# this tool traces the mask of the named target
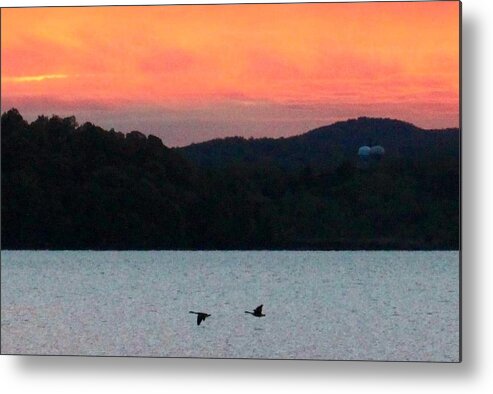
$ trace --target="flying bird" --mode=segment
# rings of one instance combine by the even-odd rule
[[[266,315],[262,313],[263,304],[255,308],[253,312],[247,311],[244,312],[250,314],[251,314],[256,317],[262,317]]]
[[[211,316],[211,315],[206,313],[200,312],[189,311],[189,313],[198,315],[197,316],[197,325],[200,325],[202,321],[204,321],[206,318]]]

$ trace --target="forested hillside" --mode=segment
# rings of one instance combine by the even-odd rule
[[[4,249],[455,249],[459,246],[459,134],[457,130],[441,131],[423,131],[403,122],[363,118],[322,128],[294,138],[250,140],[236,139],[220,140],[179,149],[168,149],[159,138],[135,131],[127,134],[105,130],[88,122],[79,126],[74,118],[40,117],[32,123],[27,122],[13,108],[1,117],[2,207],[1,241]],[[356,155],[358,144],[377,143],[386,147],[386,157],[362,167]],[[393,127],[381,131],[384,123]]]
[[[446,157],[458,159],[459,155],[460,134],[458,129],[434,130],[425,130],[408,123],[396,120],[361,117],[322,127],[294,137],[274,139],[273,138],[247,139],[240,137],[233,137],[213,140],[202,143],[193,144],[177,150],[199,166],[214,167],[222,167],[232,164],[249,164],[275,166],[290,169],[310,166],[322,169],[334,169],[344,161],[354,158],[359,146],[366,145],[384,145],[386,152],[386,157],[412,159],[432,162]]]

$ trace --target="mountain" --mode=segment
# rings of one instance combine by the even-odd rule
[[[247,139],[240,137],[232,137],[193,144],[176,150],[196,164],[203,167],[223,167],[230,164],[269,165],[287,169],[300,167],[335,168],[346,160],[356,160],[358,148],[363,145],[382,145],[385,149],[387,157],[432,160],[437,156],[458,159],[460,143],[459,129],[425,130],[406,122],[390,119],[361,117],[318,128],[297,136],[275,139],[271,138]]]

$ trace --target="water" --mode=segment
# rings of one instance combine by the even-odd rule
[[[335,360],[380,360],[459,361],[459,252],[181,252],[159,251],[141,252],[3,251],[1,267],[1,353],[139,356],[330,359]],[[199,326],[189,310],[209,312],[212,316]],[[263,303],[266,317],[259,318],[243,313]]]

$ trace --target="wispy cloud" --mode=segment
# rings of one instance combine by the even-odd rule
[[[47,74],[43,75],[21,76],[5,77],[5,82],[21,83],[34,82],[39,82],[47,80],[58,79],[64,79],[68,78],[68,75],[64,74]]]

